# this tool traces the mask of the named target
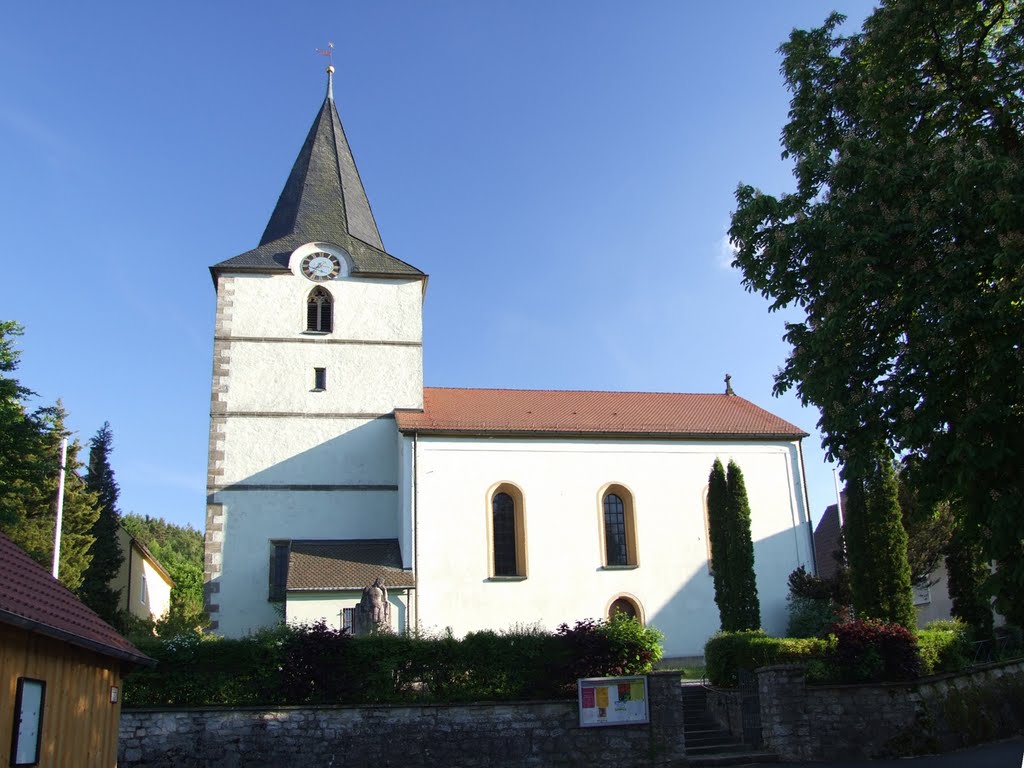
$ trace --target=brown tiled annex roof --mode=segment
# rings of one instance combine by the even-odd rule
[[[792,439],[806,437],[806,432],[736,395],[626,392],[424,388],[424,410],[397,409],[395,415],[400,431],[433,434],[467,434],[510,435],[531,434],[611,436],[648,436],[710,438],[775,438]]]
[[[77,598],[48,572],[4,535],[0,533],[0,622],[64,641],[100,654],[136,664],[151,665],[153,661],[136,648]]]
[[[291,542],[287,583],[287,590],[309,590],[322,591],[348,589],[362,589],[373,583],[376,578],[382,578],[386,587],[415,587],[415,579],[413,571],[403,570],[400,547],[397,539],[361,539],[357,540],[295,540]]]

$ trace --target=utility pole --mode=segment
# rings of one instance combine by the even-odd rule
[[[66,460],[67,452],[67,439],[66,437],[61,440],[61,449],[59,479],[56,509],[52,574],[55,579],[58,578],[60,555],[63,508],[65,479]]]

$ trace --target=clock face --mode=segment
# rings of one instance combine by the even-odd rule
[[[315,252],[304,258],[301,264],[301,268],[304,275],[311,280],[319,282],[334,279],[340,272],[340,262],[334,255],[323,252]]]

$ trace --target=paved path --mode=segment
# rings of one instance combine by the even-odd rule
[[[1009,740],[983,745],[944,755],[888,760],[820,763],[775,763],[773,768],[810,768],[814,766],[842,768],[1024,768],[1024,735]]]

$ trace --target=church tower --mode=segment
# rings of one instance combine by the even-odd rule
[[[205,567],[207,609],[216,633],[235,637],[286,618],[300,621],[303,601],[325,588],[343,597],[364,584],[343,584],[343,575],[319,574],[318,586],[303,587],[303,573],[323,566],[322,552],[338,571],[349,567],[349,580],[365,577],[359,564],[391,569],[390,582],[412,586],[412,540],[399,491],[399,441],[393,409],[422,409],[422,303],[427,275],[386,253],[333,100],[333,66],[328,68],[327,94],[300,151],[258,247],[210,267],[217,293],[210,428]]]

